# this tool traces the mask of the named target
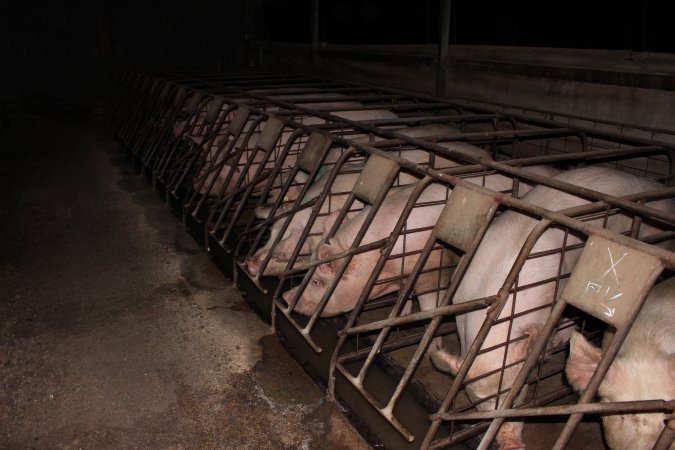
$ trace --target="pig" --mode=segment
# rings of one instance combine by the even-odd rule
[[[354,256],[322,314],[322,317],[329,317],[350,311],[354,306],[379,257],[379,251],[371,251]],[[391,233],[396,222],[416,185],[410,185],[405,187],[390,190],[381,207],[384,214],[377,214],[361,243],[366,244],[387,236]],[[294,309],[298,313],[309,315],[313,313],[343,261],[339,259],[318,266]],[[326,259],[347,249],[362,226],[372,207],[368,205],[352,218],[344,222],[334,237],[316,247],[311,259],[316,260]],[[439,217],[442,205],[422,206],[417,214],[412,215],[407,224],[408,228],[428,227],[433,225],[434,217]],[[408,275],[414,266],[417,256],[405,257],[405,267],[401,267],[401,258],[389,260],[380,274],[381,279],[395,277],[400,274]],[[447,276],[439,280],[439,272],[432,272],[419,277],[416,290],[432,289],[447,282]],[[435,183],[426,188],[420,197],[420,202],[428,202],[445,198],[446,187]],[[428,238],[428,232],[407,234],[406,243],[406,250],[421,249]],[[371,293],[371,297],[375,298],[397,290],[402,286],[400,280],[388,283],[376,285]],[[435,251],[429,258],[427,265],[429,269],[440,265],[442,256],[440,251]],[[290,302],[295,294],[295,288],[282,294],[285,302]],[[400,253],[403,249],[403,240],[399,238],[393,253]],[[419,299],[421,304],[429,299],[435,300],[435,293]],[[443,258],[447,258],[448,253],[443,251]]]
[[[406,136],[418,138],[428,136],[435,136],[452,137],[460,132],[454,125],[440,124],[428,124],[414,127],[398,128],[393,130]],[[285,195],[285,202],[293,201],[297,199],[308,177],[303,171],[298,171],[292,184]],[[419,164],[428,163],[430,152],[423,150],[404,150],[396,153],[396,155]],[[440,145],[470,154],[476,154],[476,147],[469,144],[455,142],[453,143],[440,143]],[[330,149],[328,154],[324,160],[324,167],[337,161],[341,153],[341,149],[335,147]],[[437,156],[434,160],[434,168],[441,169],[456,166],[453,161]],[[408,184],[418,181],[419,177],[414,177],[402,172],[399,176],[398,184]],[[272,188],[269,193],[268,202],[274,203],[280,193],[281,188]],[[260,218],[266,218],[269,208],[263,209],[259,208],[255,214]],[[352,140],[359,143],[367,143],[370,139],[369,135]],[[287,179],[283,173],[280,178],[280,184],[286,183]],[[485,152],[480,155],[487,155]],[[376,136],[375,140],[379,140]]]
[[[538,221],[515,211],[507,211],[494,219],[482,240],[452,300],[457,304],[494,295],[499,291],[528,235]],[[481,348],[488,348],[506,343],[510,326],[512,339],[526,337],[509,345],[506,362],[512,365],[504,371],[501,389],[508,389],[513,383],[521,367],[530,347],[549,314],[548,307],[514,318],[511,326],[505,321],[493,327]],[[562,181],[615,196],[621,196],[662,188],[659,183],[615,170],[597,167],[568,170],[554,178]],[[481,309],[457,316],[456,321],[461,347],[461,355],[450,354],[443,349],[433,350],[430,355],[435,366],[441,370],[456,374],[486,317],[486,309]],[[521,198],[525,201],[554,211],[588,203],[587,200],[543,186],[538,186]],[[526,261],[519,275],[520,286],[555,277],[558,271],[560,255],[555,254]],[[556,284],[550,282],[519,292],[516,313],[552,303]],[[500,347],[477,356],[468,372],[467,380],[501,369],[504,356],[504,348]],[[495,373],[466,385],[467,394],[475,402],[497,394],[501,374]],[[522,422],[505,422],[496,439],[501,449],[526,449],[522,439]],[[536,244],[531,253],[562,247],[564,234],[561,229],[552,227],[545,231]],[[615,215],[608,220],[607,229],[622,230],[630,227],[631,219],[623,215]],[[580,254],[580,250],[566,252],[563,273],[570,271]],[[650,203],[650,206],[675,212],[675,202],[669,200]],[[496,402],[494,397],[477,405],[478,410],[493,410]],[[570,330],[565,333],[559,333],[552,338],[551,346],[569,339]],[[512,297],[509,298],[499,318],[510,316],[512,307]],[[643,225],[641,235],[654,232],[653,228]],[[525,396],[524,388],[515,401],[517,405]],[[568,245],[579,239],[569,236]],[[500,404],[507,395],[501,393]],[[595,223],[600,225],[602,219],[597,219]]]
[[[419,126],[391,129],[406,136],[418,138],[428,136],[437,136],[450,137],[459,134],[459,129],[455,125],[439,124],[428,124]],[[302,172],[298,172],[293,183],[285,195],[285,201],[295,201],[308,177]],[[423,150],[404,150],[396,154],[418,164],[428,163],[430,152]],[[474,151],[475,147],[469,144],[456,142],[454,143],[440,143],[440,145],[460,151],[464,148],[470,154]],[[434,160],[434,168],[441,169],[451,167],[455,165],[452,161],[437,156]],[[340,148],[331,148],[327,156],[324,161],[325,165],[335,162],[341,154]],[[418,178],[412,177],[404,173],[399,176],[399,184],[409,184],[418,180]],[[268,201],[272,203],[276,200],[280,192],[280,188],[275,188],[270,191]],[[370,142],[371,136],[364,136],[356,139],[349,139],[355,142],[362,143]],[[282,175],[280,178],[282,185],[287,179]],[[382,139],[375,137],[375,141]],[[258,216],[264,218],[267,216]]]
[[[675,278],[671,278],[654,286],[600,386],[598,393],[601,400],[609,402],[664,399],[669,400],[675,398],[675,310]],[[612,450],[647,450],[653,447],[664,426],[664,414],[660,413],[636,413],[602,415],[604,432],[607,443]],[[590,343],[578,332],[574,332],[570,341],[570,355],[566,365],[567,380],[579,391],[584,391],[602,356],[602,351]]]
[[[271,249],[273,254],[267,266],[263,275],[270,276],[280,275],[285,269],[291,255],[297,244],[303,230],[309,220],[311,213],[311,209],[305,209],[295,214],[290,223],[283,237],[272,250],[272,243],[280,231],[284,221],[277,221],[271,228],[271,236],[266,245],[257,250],[253,256],[246,259],[246,266],[251,275],[258,275],[260,265]],[[439,124],[433,124],[399,130],[403,134],[410,136],[425,136],[440,135],[451,136],[457,132],[456,127]],[[339,174],[331,187],[331,193],[351,191],[358,177],[359,173]],[[406,150],[401,152],[400,156],[418,164],[422,164],[429,161],[429,153],[421,150]],[[461,143],[443,143],[444,146],[489,159],[489,155],[477,147]],[[310,187],[303,200],[304,203],[318,196],[324,188],[326,178],[322,177]],[[324,223],[328,212],[327,205],[322,205],[321,210],[322,215],[318,216],[314,223],[312,232],[320,232],[324,227]],[[330,205],[333,211],[340,210],[347,196],[333,196]],[[444,158],[436,157],[434,163],[436,168],[445,168],[457,165],[452,161]],[[420,179],[402,172],[398,177],[401,185],[410,184]],[[270,212],[271,207],[258,207],[255,215],[260,218],[267,218]],[[310,253],[314,247],[315,240],[303,243],[302,255]],[[345,170],[359,170],[362,166],[348,165]],[[302,264],[306,262],[306,258],[299,257],[295,264]],[[302,186],[296,186],[297,191],[291,199],[296,199]],[[287,204],[284,209],[292,207]]]
[[[354,307],[379,257],[379,250],[355,254],[322,313],[322,317],[328,317],[351,311]],[[422,250],[444,206],[443,201],[448,193],[448,187],[433,182],[422,193],[417,203],[437,202],[441,203],[415,208],[407,220],[407,229],[428,227],[428,230],[409,234],[405,237],[405,252],[409,253]],[[387,196],[365,235],[362,244],[373,242],[390,235],[409,198],[417,185],[413,184],[391,191]],[[302,293],[294,309],[298,313],[310,315],[314,312],[336,272],[341,267],[342,259],[318,265],[309,283]],[[347,250],[364,222],[372,206],[367,206],[352,219],[343,223],[335,235],[330,240],[318,246],[313,253],[313,260],[322,260]],[[380,275],[380,279],[409,275],[420,254],[409,254],[405,259],[405,267],[402,267],[401,258],[390,259],[384,267]],[[451,274],[434,271],[418,277],[415,287],[415,292],[422,292],[428,289],[432,290],[444,281]],[[511,187],[511,179],[500,175],[492,175],[485,178],[487,187],[497,190],[505,190]],[[386,284],[376,285],[369,296],[373,298],[399,290],[402,280]],[[425,310],[433,308],[436,303],[436,293],[432,292],[417,297],[421,308]],[[429,258],[425,266],[425,270],[437,267],[442,262],[445,267],[449,261],[441,261],[441,252],[437,250]],[[541,166],[527,169],[550,176],[556,172],[550,168]],[[402,253],[404,240],[402,236],[397,239],[392,255]],[[295,294],[295,288],[284,293],[282,298],[286,303],[291,302]],[[477,157],[489,159],[489,155],[476,147]],[[467,179],[481,184],[484,178],[478,177]],[[443,252],[443,258],[448,258],[448,252]]]
[[[199,187],[201,194],[212,195],[217,195],[221,192],[230,193],[234,191],[240,178],[245,177],[241,186],[246,186],[262,162],[264,156],[263,152],[258,151],[251,157],[251,153],[255,147],[258,135],[254,135],[248,142],[245,150],[237,158],[236,151],[242,147],[235,145],[230,155],[222,155],[222,158],[229,158],[228,164],[223,165],[220,169],[207,174],[205,183]],[[358,110],[354,111],[336,111],[334,115],[355,121],[362,121],[378,119],[394,119],[398,117],[394,113],[384,110]],[[283,147],[292,135],[292,131],[286,129],[282,133],[277,145],[279,148]],[[325,120],[315,117],[307,117],[300,121],[308,125],[325,124]],[[287,155],[284,164],[290,167],[296,162],[297,154]],[[250,157],[255,158],[245,174],[241,172]],[[271,169],[277,161],[271,157],[265,165]],[[228,182],[227,178],[231,170],[236,171]],[[335,106],[342,106],[342,103],[334,103]]]
[[[250,152],[255,148],[259,135],[254,133],[246,144],[246,149],[237,159],[236,154],[243,144],[244,131],[227,156],[223,153],[208,156],[206,161],[211,161],[217,164],[228,158],[229,162],[213,172],[201,171],[195,180],[194,187],[202,194],[217,195],[221,192],[231,170],[236,170],[225,189],[225,193],[233,192],[241,175],[239,172],[244,166],[250,156]],[[359,102],[350,101],[349,97],[334,93],[319,93],[288,95],[278,95],[286,89],[252,91],[256,93],[263,93],[280,100],[295,102],[298,106],[319,109],[328,109],[332,107],[359,107],[363,105]],[[395,114],[388,111],[380,110],[366,111],[343,111],[335,112],[336,115],[353,120],[364,120],[398,118]],[[317,99],[332,97],[344,97],[345,101],[341,101],[301,103],[297,100],[312,98]],[[254,157],[254,161],[247,173],[250,177],[254,174],[264,156],[258,151]],[[311,116],[296,120],[309,125],[314,125],[326,122],[320,118]],[[284,130],[278,143],[279,147],[283,146],[291,136],[292,131]],[[289,155],[286,161],[287,166],[295,163],[295,155]],[[268,107],[267,111],[278,111],[278,107]],[[205,177],[207,182],[200,183]],[[249,125],[254,121],[250,118]],[[243,130],[249,129],[248,124]],[[245,186],[248,180],[241,185]],[[210,189],[211,184],[213,179],[213,185]]]
[[[272,244],[280,232],[285,220],[277,220],[270,229],[270,237],[266,244],[257,250],[254,255],[245,261],[248,272],[254,276],[258,275],[260,265],[271,250],[272,256],[264,272],[264,276],[274,276],[279,275],[284,271],[291,256],[299,241],[300,237],[310,218],[312,208],[306,208],[295,213],[292,217],[282,239],[272,249]],[[339,174],[329,188],[332,194],[351,191],[359,176],[359,172]],[[320,195],[324,188],[328,177],[324,176],[311,185],[301,203],[301,205]],[[328,201],[321,206],[320,212],[324,215],[319,215],[314,222],[311,233],[322,232],[328,211]],[[335,209],[341,208],[347,198],[346,194],[331,197],[330,206]],[[310,242],[313,239],[307,239],[303,244],[300,255],[309,254],[313,247]],[[362,165],[347,165],[343,166],[345,171],[350,171],[362,168]],[[297,265],[306,262],[306,257],[299,256],[296,261]],[[282,213],[293,205],[288,203],[282,206]],[[256,215],[262,216],[261,208],[257,208]],[[264,213],[269,214],[267,208]]]
[[[188,106],[192,101],[194,97],[190,97],[184,104],[177,116],[172,126],[171,131],[173,137],[177,138],[181,136],[190,122],[189,120],[192,116],[192,114],[188,113]],[[197,113],[196,124],[193,131],[198,131],[203,123],[207,110],[207,106],[203,104],[197,107]],[[202,96],[198,93],[195,93],[194,96]]]

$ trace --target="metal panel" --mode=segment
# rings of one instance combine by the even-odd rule
[[[618,327],[624,325],[627,316],[644,291],[644,287],[649,279],[653,278],[655,272],[663,270],[663,263],[657,258],[598,236],[591,236],[562,294],[564,300],[590,314]]]
[[[332,141],[328,135],[316,133],[311,133],[304,148],[298,159],[297,164],[302,170],[310,173],[320,164]]]
[[[477,234],[499,204],[493,197],[459,186],[454,189],[445,206],[434,229],[435,236],[449,244],[466,252],[473,242]]]
[[[278,140],[281,134],[284,124],[279,118],[275,117],[270,117],[267,122],[259,138],[257,143],[258,147],[267,151],[272,149]]]
[[[207,113],[205,117],[205,121],[209,123],[214,123],[216,120],[223,107],[224,99],[219,96],[215,96],[210,102],[207,107]]]
[[[229,133],[234,136],[238,136],[247,122],[250,115],[251,111],[250,109],[244,106],[239,106],[233,118],[229,128]]]
[[[187,106],[186,105],[186,110],[189,114],[193,114],[195,113],[200,102],[202,98],[202,96],[197,92],[195,92],[191,98]]]
[[[360,200],[368,203],[372,205],[383,189],[388,190],[399,169],[399,165],[395,161],[384,158],[377,155],[372,155],[369,159],[354,187],[353,191],[355,196]]]

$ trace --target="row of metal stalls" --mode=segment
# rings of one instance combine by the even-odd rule
[[[504,430],[519,434],[519,422],[525,422],[522,439],[529,448],[603,448],[600,414],[671,413],[675,404],[671,398],[650,398],[637,402],[597,402],[596,392],[653,285],[673,276],[675,254],[667,249],[674,237],[675,211],[670,207],[675,189],[652,183],[633,190],[603,190],[593,177],[623,173],[665,182],[673,180],[673,149],[629,134],[593,131],[603,127],[560,127],[546,121],[482,110],[457,103],[368,86],[288,74],[245,70],[226,73],[130,73],[124,76],[106,114],[106,121],[131,158],[226,275],[232,278],[255,311],[273,326],[286,347],[349,416],[374,446],[393,448],[489,448],[497,440],[503,448],[515,448]],[[581,395],[575,394],[564,376],[571,330],[576,329],[596,344],[609,326],[615,331],[606,341],[601,362]],[[655,448],[669,448],[673,427],[665,427]],[[580,177],[556,176],[572,168]]]

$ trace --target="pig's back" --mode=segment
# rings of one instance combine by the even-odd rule
[[[671,278],[654,286],[618,355],[622,356],[633,352],[640,356],[644,353],[647,347],[654,349],[669,355],[675,355],[675,278]]]
[[[458,290],[455,302],[462,302],[495,294],[504,282],[509,271],[528,235],[538,221],[514,211],[506,211],[495,219],[485,235]],[[664,188],[660,183],[614,170],[596,167],[574,169],[560,174],[554,179],[615,196],[623,196],[639,192]],[[538,186],[522,197],[526,202],[554,211],[558,211],[588,203],[585,199],[561,192],[545,186]],[[539,251],[556,245],[557,237],[549,230],[542,237],[533,251]],[[670,201],[654,202],[652,206],[671,211],[675,209],[674,202]]]

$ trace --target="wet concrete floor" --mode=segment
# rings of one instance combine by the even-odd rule
[[[87,449],[118,448],[190,449],[195,448],[288,449],[366,449],[366,444],[276,340],[269,327],[250,311],[231,282],[224,278],[143,178],[135,174],[101,123],[66,124],[24,123],[0,130],[0,334],[0,449],[41,448]]]

